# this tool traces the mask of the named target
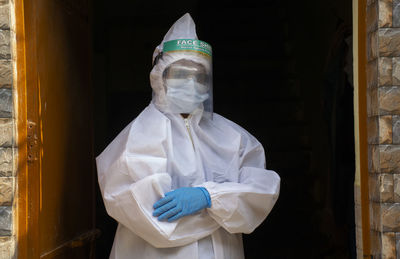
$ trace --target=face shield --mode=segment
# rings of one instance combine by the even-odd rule
[[[212,55],[211,46],[203,41],[192,39],[179,39],[165,42],[163,46],[163,51],[155,60],[155,64],[151,74],[151,81],[153,89],[153,101],[159,109],[165,112],[177,114],[190,114],[201,111],[203,112],[203,116],[211,117],[213,112],[212,79]]]

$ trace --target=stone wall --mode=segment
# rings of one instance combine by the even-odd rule
[[[15,241],[13,227],[13,203],[15,184],[16,180],[14,166],[14,152],[15,148],[14,139],[14,125],[13,100],[13,80],[11,52],[11,42],[10,34],[13,34],[10,28],[10,5],[9,0],[0,0],[0,259],[7,258],[12,258],[14,254]]]
[[[367,49],[368,53],[367,78],[368,140],[369,166],[370,223],[371,227],[371,251],[374,259],[383,258],[400,258],[400,0],[368,0],[367,5]]]

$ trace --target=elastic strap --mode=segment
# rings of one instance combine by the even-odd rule
[[[162,58],[163,54],[163,52],[160,52],[155,58],[153,62],[153,66],[155,66],[158,62],[158,60]]]
[[[206,198],[207,202],[207,208],[210,208],[211,206],[211,198],[209,193],[206,188],[202,187],[196,187],[198,188],[202,191]]]

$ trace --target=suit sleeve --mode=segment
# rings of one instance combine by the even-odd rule
[[[238,174],[238,182],[225,182],[221,183],[207,182],[201,185],[210,192],[212,207],[207,209],[211,217],[230,233],[251,233],[256,227],[260,225],[270,212],[276,202],[279,195],[280,185],[280,176],[274,171],[265,169],[265,155],[262,145],[252,136],[243,130],[241,148],[237,166],[233,166],[228,173]]]
[[[152,216],[153,209],[152,205],[163,196],[164,193],[170,190],[171,180],[169,173],[158,173],[149,175],[137,181],[133,181],[129,176],[114,167],[110,169],[108,173],[100,184],[103,190],[103,197],[106,209],[109,215],[154,246],[159,248],[164,247],[174,247],[188,244],[209,235],[216,230],[219,226],[205,211],[192,217],[187,217],[175,222],[160,222],[157,218]]]

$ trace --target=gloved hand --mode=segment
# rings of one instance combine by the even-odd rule
[[[154,211],[152,215],[158,217],[159,221],[166,219],[170,222],[174,221],[182,217],[187,215],[191,215],[207,207],[211,207],[211,199],[209,194],[207,190],[203,187],[183,187],[169,192],[164,195],[166,196],[162,198],[153,205]]]

